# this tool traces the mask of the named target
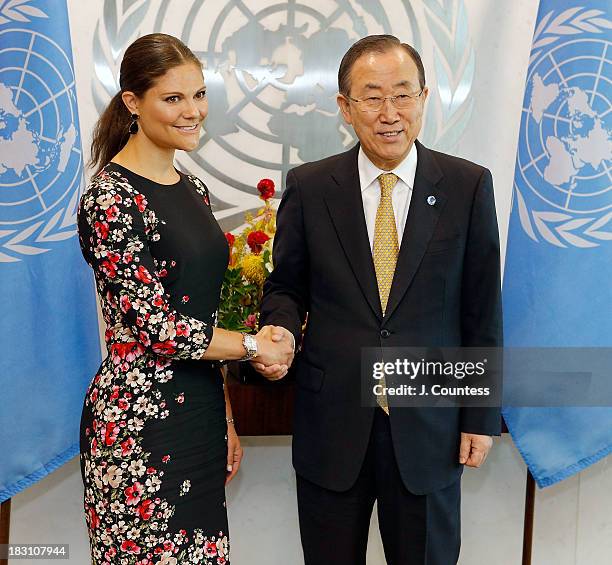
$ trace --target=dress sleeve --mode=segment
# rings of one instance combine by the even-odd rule
[[[171,359],[200,359],[206,350],[212,338],[213,325],[179,313],[170,304],[168,295],[156,274],[155,262],[149,248],[147,235],[149,230],[145,223],[143,215],[147,204],[143,195],[128,190],[123,183],[103,172],[92,183],[81,199],[79,211],[79,235],[84,256],[93,269],[104,296],[112,308],[119,309],[124,323],[131,331],[135,340],[148,350]]]

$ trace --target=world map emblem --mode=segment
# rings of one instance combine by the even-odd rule
[[[76,208],[82,177],[82,156],[79,139],[74,77],[71,61],[66,53],[53,39],[33,30],[12,28],[0,30],[0,105],[0,263],[17,262],[29,256],[49,252],[58,243],[75,235]]]
[[[533,240],[561,247],[596,247],[612,240],[612,44],[610,40],[611,22],[605,18],[602,11],[574,8],[558,14],[550,13],[544,18],[535,34],[521,123],[521,131],[515,180],[515,194],[522,228]]]
[[[132,40],[147,33],[162,32],[176,35],[193,50],[203,63],[209,103],[209,111],[198,151],[177,154],[177,161],[185,170],[202,176],[210,186],[216,217],[227,232],[244,222],[244,211],[259,209],[260,202],[255,186],[260,178],[272,178],[281,191],[285,175],[291,167],[341,152],[356,142],[354,132],[341,120],[336,102],[338,69],[343,53],[359,38],[372,33],[393,33],[421,48],[424,33],[436,36],[434,55],[437,83],[429,81],[431,117],[426,120],[422,140],[442,150],[449,149],[457,142],[469,118],[472,107],[471,89],[474,70],[474,51],[470,39],[465,8],[462,0],[449,0],[443,9],[437,0],[424,0],[422,14],[418,18],[409,0],[395,0],[383,3],[377,0],[316,0],[311,3],[275,0],[211,2],[192,0],[176,3],[169,2],[105,0],[103,14],[96,29],[93,46],[96,74],[92,86],[97,109],[100,113],[118,89],[117,74],[122,53]]]

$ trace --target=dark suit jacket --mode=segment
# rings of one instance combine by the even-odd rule
[[[366,452],[375,409],[362,406],[360,366],[362,347],[447,346],[495,347],[502,343],[499,243],[491,174],[488,170],[471,162],[427,149],[417,141],[418,161],[413,192],[386,313],[383,318],[364,216],[357,165],[358,145],[347,152],[289,170],[286,188],[278,212],[274,251],[274,270],[265,285],[260,323],[286,326],[300,342],[302,325],[308,315],[301,353],[296,357],[296,396],[292,461],[298,474],[326,488],[338,491],[348,490],[356,480]],[[390,420],[396,458],[405,487],[419,495],[445,487],[460,477],[463,467],[457,462],[460,431],[493,435],[500,434],[500,410],[484,408],[394,408],[390,397]],[[433,207],[426,202],[431,194],[437,199]]]

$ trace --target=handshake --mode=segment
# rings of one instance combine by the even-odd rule
[[[295,340],[293,334],[283,327],[267,325],[260,330],[255,336],[258,348],[258,354],[251,362],[252,366],[261,374],[268,379],[273,381],[283,378],[287,373],[293,361],[295,350]]]

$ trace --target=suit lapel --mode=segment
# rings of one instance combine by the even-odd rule
[[[375,315],[382,321],[382,313],[377,283],[367,231],[360,188],[357,160],[359,144],[352,149],[345,153],[341,163],[331,174],[335,183],[332,190],[326,191],[324,197],[334,226],[349,263],[367,301]]]
[[[416,140],[418,159],[413,192],[410,203],[408,215],[403,235],[385,316],[387,320],[399,304],[411,283],[419,266],[436,226],[442,210],[448,197],[438,184],[443,175],[430,151]],[[429,204],[427,199],[432,195],[435,199],[435,204]]]

